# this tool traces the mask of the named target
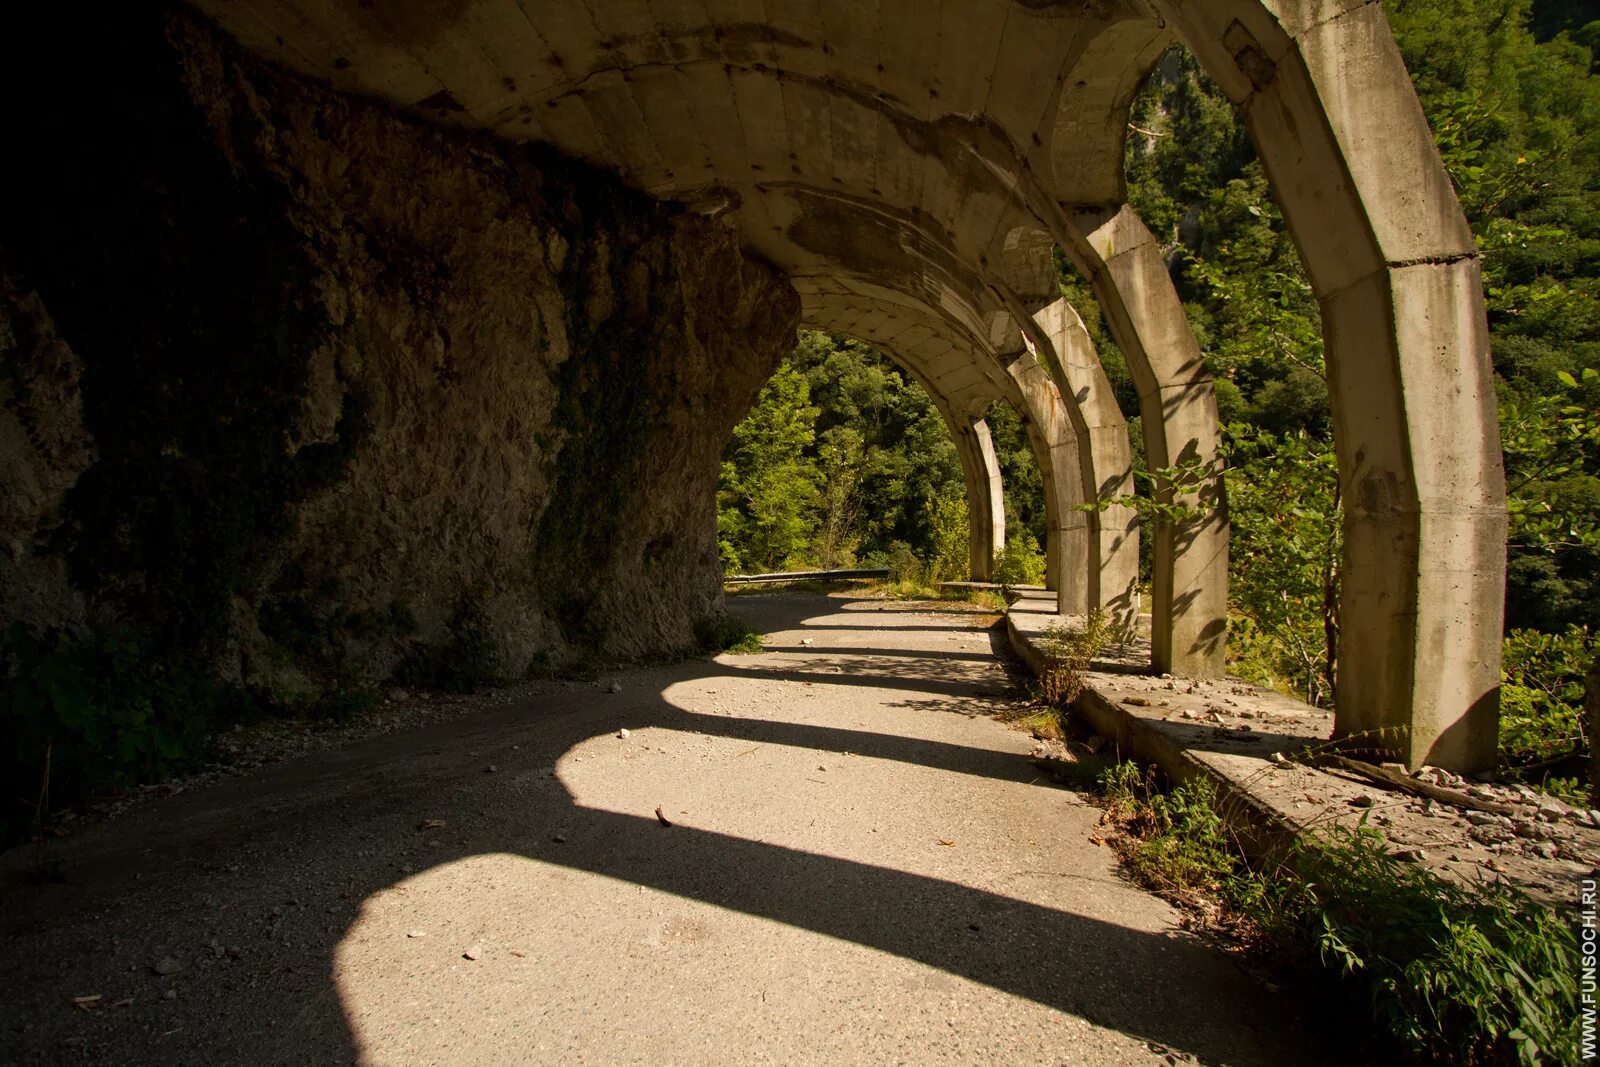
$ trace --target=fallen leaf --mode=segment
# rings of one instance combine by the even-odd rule
[[[1103,846],[1105,842],[1104,838],[1098,835],[1091,835],[1089,838],[1090,843],[1097,846]]]
[[[938,839],[938,844],[942,846],[954,846],[955,842],[952,840]]]
[[[658,805],[655,810],[655,814],[660,824],[665,827],[670,827],[674,825],[664,814],[662,805]]]
[[[97,1005],[104,995],[101,994],[79,996],[71,998],[71,1002],[80,1009],[87,1010]]]
[[[424,831],[442,829],[447,828],[447,822],[443,819],[423,819],[418,827],[418,831]]]

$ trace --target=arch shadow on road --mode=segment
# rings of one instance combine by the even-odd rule
[[[5,865],[4,965],[27,991],[0,1010],[11,1047],[38,1050],[128,1048],[125,1027],[139,1027],[141,1051],[123,1062],[342,1062],[360,1056],[339,974],[341,947],[365,905],[454,865],[501,856],[506,872],[531,864],[611,879],[891,954],[1211,1063],[1316,1062],[1305,1047],[1284,1047],[1279,999],[1249,985],[1217,949],[1178,931],[1153,933],[954,881],[684,825],[663,826],[653,814],[585,807],[563,781],[563,756],[596,737],[651,728],[865,757],[960,775],[1028,784],[1038,772],[1018,754],[878,732],[684,709],[668,697],[677,686],[752,683],[877,686],[954,704],[1005,685],[969,657],[892,657],[858,644],[813,650],[823,671],[773,668],[769,660],[693,662],[651,673],[659,691],[621,704],[608,693],[587,690],[565,695],[556,715],[523,705],[365,742],[152,805],[123,824],[52,849],[68,879],[63,885],[22,885],[15,861]],[[177,975],[182,1009],[143,1004],[151,988],[143,957],[168,953],[183,958],[196,983]],[[137,1005],[88,1017],[62,1005],[95,983],[134,990]],[[1215,996],[1221,986],[1256,998],[1244,1011],[1263,1015],[1260,1031],[1217,1026]],[[121,983],[96,977],[94,954],[111,943],[140,969]],[[783,598],[774,620],[796,631],[822,607],[815,598]],[[195,950],[212,940],[244,948],[237,959]],[[418,818],[438,819],[445,828],[419,835]]]

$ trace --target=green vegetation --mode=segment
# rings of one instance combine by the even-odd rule
[[[1040,678],[1043,701],[1063,709],[1077,699],[1092,661],[1110,642],[1112,636],[1110,623],[1105,613],[1097,609],[1088,616],[1080,628],[1056,623],[1047,629],[1040,642],[1046,659]]]
[[[1121,832],[1113,843],[1140,882],[1200,911],[1244,938],[1259,953],[1340,995],[1368,1004],[1373,1017],[1402,1053],[1428,1061],[1455,1065],[1579,1063],[1578,945],[1575,933],[1554,912],[1507,886],[1487,883],[1463,887],[1390,855],[1381,834],[1369,828],[1330,828],[1303,839],[1282,862],[1252,869],[1240,855],[1219,812],[1212,783],[1198,778],[1161,792],[1151,776],[1129,762],[1108,768],[1099,778],[1109,821]]]
[[[1507,605],[1505,759],[1512,765],[1561,769],[1586,748],[1573,691],[1600,622],[1600,206],[1600,80],[1594,76],[1600,21],[1583,22],[1582,5],[1506,0],[1386,0],[1386,10],[1482,253],[1512,518]],[[1177,285],[1217,382],[1232,527],[1232,668],[1245,676],[1314,703],[1331,704],[1337,689],[1339,502],[1318,311],[1295,250],[1237,115],[1186,52],[1176,48],[1161,61],[1135,106],[1128,152],[1130,199],[1166,246]],[[1121,357],[1097,320],[1093,328],[1122,396]],[[1087,319],[1099,319],[1081,281],[1069,277],[1067,287]]]
[[[796,350],[769,381],[725,450],[718,496],[718,526],[723,564],[729,573],[860,566],[889,567],[893,585],[909,595],[933,595],[939,582],[968,578],[967,504],[961,469],[948,428],[927,393],[901,369],[868,346],[806,330]],[[1020,582],[1043,574],[1043,557],[1037,548],[1046,535],[1042,485],[1021,421],[1006,405],[996,405],[988,417],[1007,486],[1008,525],[1013,539],[1001,564]]]
[[[702,652],[712,654],[723,652],[734,654],[758,654],[764,650],[763,636],[742,619],[728,613],[704,617],[696,624],[696,638]]]
[[[1581,682],[1600,630],[1600,77],[1595,76],[1600,21],[1586,21],[1585,5],[1549,0],[1386,0],[1385,7],[1482,255],[1510,503],[1509,570],[1501,751],[1508,770],[1551,790],[1571,792],[1589,744],[1580,715]],[[1180,46],[1164,55],[1135,103],[1126,157],[1130,200],[1158,236],[1216,384],[1223,429],[1222,458],[1231,525],[1230,669],[1247,678],[1320,706],[1333,705],[1338,685],[1341,509],[1318,307],[1249,139],[1233,107]],[[786,433],[741,428],[725,466],[721,502],[724,562],[731,568],[870,563],[890,566],[902,592],[924,591],[965,571],[960,471],[941,420],[925,395],[902,373],[859,344],[808,333],[751,418]],[[1017,415],[1000,403],[988,415],[1005,479],[1010,537],[999,575],[1006,584],[1034,584],[1043,576],[1043,490]],[[1144,469],[1133,381],[1085,282],[1058,253],[1062,292],[1079,307],[1130,425],[1139,495],[1130,501],[1148,523],[1183,517],[1150,497],[1157,475],[1181,482],[1195,471]]]

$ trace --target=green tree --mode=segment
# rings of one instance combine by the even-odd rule
[[[818,408],[811,404],[807,379],[786,363],[767,381],[750,413],[740,422],[724,455],[718,497],[718,529],[724,565],[731,570],[749,569],[765,573],[798,560],[816,533],[819,476],[814,459],[807,453],[814,441]]]

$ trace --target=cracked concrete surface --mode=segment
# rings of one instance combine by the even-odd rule
[[[50,847],[44,858],[66,881],[30,883],[31,854],[6,855],[3,964],[16,990],[0,1010],[6,1062],[225,1063],[1175,1063],[1283,1064],[1348,1061],[1341,1039],[1322,1038],[1290,994],[1270,992],[1222,951],[1185,933],[1173,908],[1122,880],[1110,851],[1089,841],[1100,812],[1076,794],[1037,781],[1027,738],[990,718],[1023,697],[994,651],[1005,640],[990,618],[930,605],[786,595],[739,597],[733,607],[769,635],[767,653],[624,672],[599,684],[359,743],[161,801]]]

